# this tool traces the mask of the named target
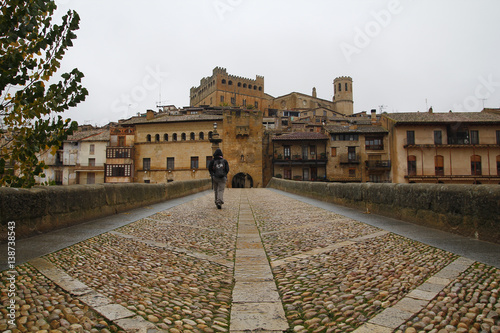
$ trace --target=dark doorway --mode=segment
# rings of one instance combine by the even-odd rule
[[[232,188],[252,188],[253,186],[253,181],[252,177],[248,174],[244,173],[238,173],[233,177],[232,182]]]

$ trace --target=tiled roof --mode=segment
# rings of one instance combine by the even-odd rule
[[[273,141],[283,141],[302,140],[328,140],[329,138],[328,136],[321,133],[313,132],[295,132],[287,134],[286,134],[279,136],[273,137]]]
[[[149,120],[145,117],[134,117],[121,123],[121,125],[145,124],[150,123],[155,123],[178,122],[201,121],[208,121],[223,120],[223,116],[217,115],[210,115],[200,114],[198,115],[161,115]]]
[[[407,113],[391,113],[385,114],[385,117],[393,120],[397,123],[452,123],[456,122],[469,123],[500,123],[500,115],[488,112],[435,112],[431,113],[427,112],[409,112]]]
[[[327,131],[332,134],[339,133],[389,133],[386,129],[381,126],[357,126],[357,128],[351,128],[348,126],[333,126],[329,125],[331,126],[326,126]]]
[[[83,141],[81,140],[90,141],[108,141],[110,136],[110,130],[108,129],[104,129],[99,129],[90,130],[82,131],[78,131],[67,137],[66,141]]]

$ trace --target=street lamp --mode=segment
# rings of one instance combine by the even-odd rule
[[[213,127],[215,132],[217,130],[217,126],[218,126],[216,122],[214,122]]]

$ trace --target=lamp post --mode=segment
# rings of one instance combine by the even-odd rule
[[[212,154],[214,154],[217,148],[218,150],[219,146],[219,145],[222,140],[219,135],[217,131],[217,128],[218,126],[216,122],[213,125],[214,130],[210,139],[209,140],[212,144]]]

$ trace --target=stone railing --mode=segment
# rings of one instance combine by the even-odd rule
[[[0,188],[0,242],[6,242],[8,222],[15,222],[17,239],[24,238],[55,229],[61,228],[98,218],[126,211],[135,208],[191,194],[209,189],[211,185],[210,179],[173,182],[165,184],[105,184],[38,187],[30,189]]]
[[[268,187],[362,210],[430,227],[435,228],[469,237],[492,242],[500,244],[500,185],[456,185],[432,184],[352,183],[299,182],[274,178],[269,182]]]

